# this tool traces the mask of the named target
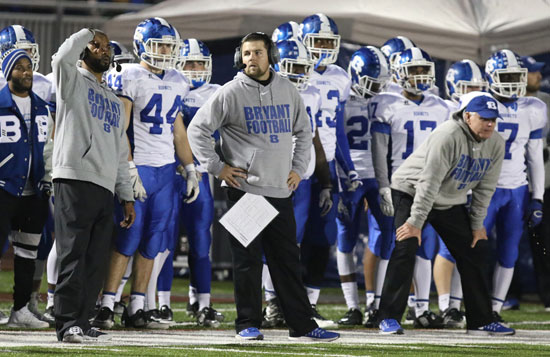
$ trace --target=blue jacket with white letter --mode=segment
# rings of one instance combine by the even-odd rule
[[[22,196],[28,174],[36,192],[39,192],[38,185],[45,173],[43,151],[47,136],[47,124],[50,113],[46,103],[33,92],[30,92],[31,102],[31,123],[30,136],[24,119],[13,100],[8,84],[0,90],[0,188],[15,196]],[[29,161],[32,163],[29,171]]]

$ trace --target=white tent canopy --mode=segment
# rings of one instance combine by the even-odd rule
[[[550,51],[550,0],[526,0],[522,1],[502,0],[350,0],[339,1],[315,0],[167,0],[140,12],[120,15],[107,22],[104,28],[112,39],[127,43],[131,42],[135,27],[143,19],[156,16],[164,18],[177,28],[183,38],[193,37],[203,40],[213,40],[243,36],[249,32],[262,31],[270,34],[281,23],[292,20],[299,22],[313,13],[325,13],[336,21],[343,40],[380,46],[389,38],[399,35],[407,36],[433,56],[453,61],[468,58],[482,64],[494,50],[508,48],[522,55],[531,55]]]

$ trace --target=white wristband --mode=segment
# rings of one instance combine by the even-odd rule
[[[189,165],[185,165],[185,167],[184,167],[186,172],[188,173],[190,172],[194,172],[195,170],[195,165],[193,164],[187,164]]]

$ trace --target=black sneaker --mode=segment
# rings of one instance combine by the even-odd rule
[[[420,328],[439,329],[444,328],[444,323],[443,318],[437,315],[433,312],[428,310],[414,320],[414,325],[412,325],[416,328]]]
[[[50,327],[55,327],[55,315],[54,311],[53,306],[51,306],[47,308],[42,316],[44,321],[48,322],[50,325]]]
[[[173,311],[167,305],[163,305],[159,310],[159,312],[161,319],[168,321],[174,321],[173,318]]]
[[[188,301],[187,305],[186,310],[188,316],[192,317],[196,317],[198,312],[199,306],[198,302],[191,304]]]
[[[69,329],[64,332],[62,340],[63,342],[72,343],[82,343],[83,341],[83,333],[82,329],[78,326],[71,326]]]
[[[162,319],[162,318],[158,309],[154,309],[146,312],[147,317],[148,321],[146,328],[151,329],[166,329],[170,327],[173,323],[169,321]]]
[[[313,318],[318,325],[320,327],[324,329],[337,327],[337,325],[334,321],[327,319],[321,315],[318,311],[316,307],[316,305],[312,304],[311,306],[313,313]]]
[[[152,313],[146,312],[142,309],[140,309],[133,315],[128,317],[128,313],[123,315],[122,320],[124,323],[125,327],[132,328],[159,328],[159,323],[152,321],[151,318]],[[167,325],[162,329],[166,329],[170,326]]]
[[[213,328],[219,327],[220,323],[216,319],[216,315],[215,310],[210,307],[204,307],[197,315],[197,322],[200,326],[211,327],[215,327]]]
[[[93,340],[106,341],[111,339],[113,337],[108,334],[103,332],[96,328],[93,327],[83,332],[83,339],[86,340]]]
[[[115,315],[122,316],[127,307],[123,302],[115,302],[114,308],[113,311]]]
[[[100,307],[99,311],[93,320],[92,319],[91,326],[94,327],[104,329],[111,329],[114,325],[114,312],[108,307]]]
[[[492,313],[493,318],[493,322],[497,322],[503,324],[501,323],[505,323],[505,321],[498,312],[494,311]]]
[[[223,322],[225,318],[225,316],[220,312],[219,312],[212,307],[212,304],[210,304],[210,308],[214,311],[214,316],[215,314],[216,321],[221,322]]]
[[[355,308],[350,308],[345,314],[338,322],[339,325],[351,326],[360,325],[362,324],[362,318],[363,318],[362,314],[360,310]]]
[[[374,309],[370,309],[372,310],[367,310],[365,313],[365,321],[364,326],[367,328],[379,328],[378,319],[378,311],[380,310]]]
[[[267,301],[267,306],[263,311],[263,315],[262,328],[270,328],[281,327],[285,326],[285,320],[280,307],[279,302],[277,297]]]
[[[409,307],[407,313],[405,320],[403,323],[404,325],[408,325],[413,324],[416,318],[415,309],[414,307]]]
[[[448,308],[440,315],[442,316],[445,327],[458,328],[464,328],[466,324],[465,318],[462,312],[455,308]]]

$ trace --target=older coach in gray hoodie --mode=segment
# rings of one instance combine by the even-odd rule
[[[299,250],[296,240],[296,228],[291,195],[298,185],[309,163],[312,140],[309,118],[299,94],[291,82],[276,73],[268,67],[278,62],[278,50],[267,35],[260,33],[253,33],[244,37],[235,54],[235,66],[243,71],[217,91],[198,111],[188,129],[188,138],[194,155],[209,172],[223,181],[222,185],[228,186],[227,194],[231,204],[240,199],[246,192],[263,196],[280,212],[251,244],[246,248],[232,236],[230,240],[233,257],[234,288],[237,311],[236,330],[238,339],[258,340],[264,338],[259,330],[262,320],[261,276],[263,251],[287,323],[290,329],[290,338],[301,338],[328,341],[338,338],[338,334],[320,329],[312,319],[312,312],[300,275]],[[215,153],[212,135],[218,129],[223,159]],[[293,150],[293,136],[296,142]]]
[[[59,48],[52,61],[56,90],[57,114],[53,156],[53,177],[55,196],[55,207],[54,216],[59,269],[59,274],[54,297],[54,308],[58,341],[81,343],[84,337],[95,339],[106,337],[104,333],[90,328],[89,319],[105,275],[113,230],[114,192],[123,203],[125,220],[120,225],[127,228],[133,223],[135,216],[133,205],[134,197],[129,175],[128,148],[124,125],[124,106],[102,79],[103,72],[109,69],[111,58],[111,51],[108,37],[99,30],[82,29],[68,38]],[[77,68],[76,63],[80,57],[83,68]]]
[[[462,96],[460,110],[454,113],[451,118],[435,130],[428,138],[399,168],[392,176],[392,196],[395,212],[396,244],[389,263],[381,298],[379,313],[381,334],[404,333],[399,324],[405,308],[415,262],[415,253],[420,243],[421,229],[428,221],[441,237],[456,260],[462,281],[468,333],[512,335],[514,330],[493,321],[489,288],[485,271],[487,252],[487,237],[483,224],[489,203],[496,187],[504,156],[504,140],[494,131],[499,114],[496,100],[486,93],[474,92]],[[467,195],[471,189],[472,195],[470,210],[466,209]]]

